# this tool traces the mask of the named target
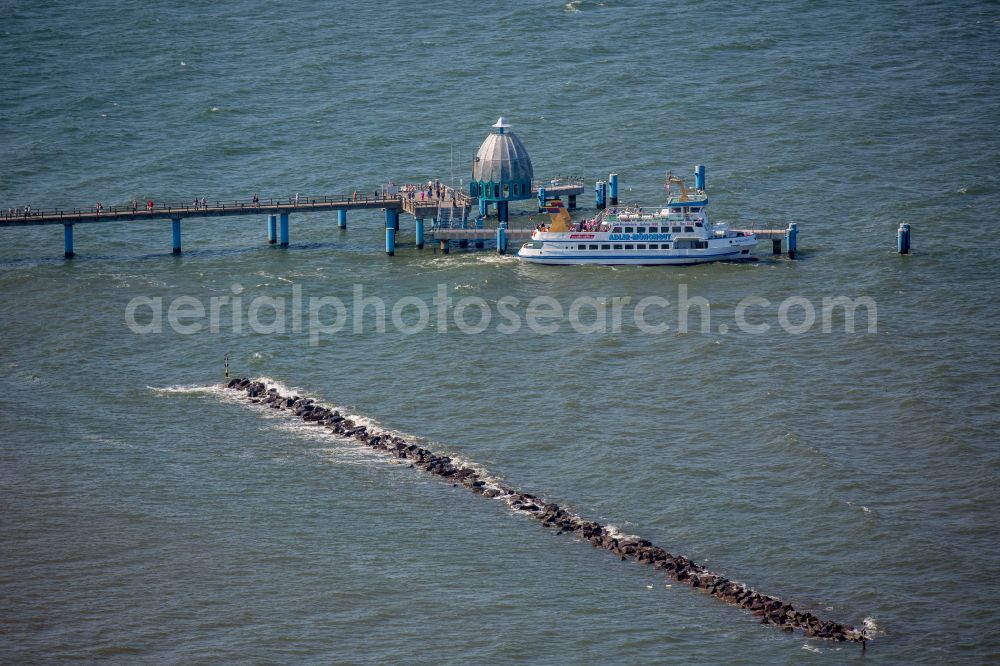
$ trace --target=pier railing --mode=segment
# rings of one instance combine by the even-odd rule
[[[397,200],[399,196],[375,196],[371,193],[358,195],[318,195],[258,198],[257,200],[209,200],[194,202],[154,202],[152,206],[139,201],[135,207],[130,203],[107,206],[100,206],[65,208],[46,208],[20,207],[0,210],[0,219],[26,219],[46,217],[78,217],[82,215],[99,215],[103,216],[128,215],[143,213],[185,213],[208,210],[237,210],[286,206],[316,205],[357,202],[366,203]]]

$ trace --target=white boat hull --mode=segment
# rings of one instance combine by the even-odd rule
[[[725,261],[750,260],[754,258],[747,247],[721,252],[706,250],[680,251],[676,252],[666,251],[627,255],[610,252],[602,256],[601,252],[592,252],[584,256],[546,250],[535,252],[526,252],[519,250],[517,255],[523,262],[553,265],[591,264],[596,265],[639,265],[643,266],[664,265],[685,265]]]

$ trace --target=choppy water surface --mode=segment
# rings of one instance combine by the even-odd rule
[[[653,204],[661,197],[663,172],[705,163],[715,220],[801,225],[799,261],[772,258],[761,243],[758,263],[669,269],[526,266],[488,252],[417,252],[406,216],[396,258],[384,257],[379,214],[352,213],[346,233],[328,215],[292,216],[290,249],[267,248],[263,218],[185,221],[183,257],[170,257],[167,224],[78,225],[75,261],[63,262],[59,227],[0,230],[0,355],[5,389],[0,396],[0,656],[11,663],[111,657],[121,661],[519,662],[601,663],[620,658],[669,663],[748,663],[860,659],[861,650],[776,632],[744,613],[518,518],[501,507],[274,414],[263,414],[217,391],[225,352],[237,373],[270,378],[483,465],[505,481],[647,538],[795,604],[853,624],[871,616],[883,632],[865,655],[886,663],[984,663],[996,659],[998,353],[996,279],[998,9],[987,3],[858,6],[813,2],[670,6],[640,2],[521,3],[516,7],[301,4],[293,10],[233,1],[198,9],[95,2],[85,8],[3,6],[0,206],[66,206],[168,200],[349,192],[385,181],[467,178],[469,158],[498,115],[506,115],[532,154],[537,176],[620,173],[625,200]],[[124,322],[132,298],[231,297],[238,283],[245,308],[256,297],[338,297],[350,305],[357,286],[390,307],[406,296],[486,299],[495,320],[480,335],[429,326],[415,335],[348,326],[312,345],[304,329],[267,335],[222,324],[218,333],[135,335]],[[552,296],[566,309],[579,296],[596,299],[582,318],[608,314],[615,298],[667,297],[674,305],[680,287],[712,304],[709,331],[678,332],[676,308],[663,311],[669,332],[646,334],[627,318],[620,329],[583,335],[565,323],[556,334],[498,331],[500,299]],[[779,325],[778,304],[794,296],[816,305],[836,296],[869,297],[877,304],[877,332],[832,330],[789,335]],[[769,299],[748,318],[771,329],[758,336],[736,326],[736,306],[749,295]],[[905,259],[892,253],[898,223],[913,223],[915,252]]]

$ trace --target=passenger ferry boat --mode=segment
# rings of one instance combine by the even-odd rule
[[[705,210],[709,201],[703,189],[687,190],[682,179],[667,173],[668,200],[663,207],[618,206],[602,210],[595,218],[574,223],[565,208],[551,216],[551,223],[537,226],[530,240],[521,247],[517,254],[522,261],[547,264],[658,265],[687,264],[753,259],[751,252],[758,242],[755,234],[730,230],[725,223],[710,224]],[[669,194],[670,184],[679,184],[680,193],[674,197]]]

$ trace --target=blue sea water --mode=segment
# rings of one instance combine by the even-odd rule
[[[0,228],[0,652],[5,664],[103,659],[125,662],[519,663],[788,663],[874,659],[882,663],[990,663],[1000,659],[997,631],[1000,317],[997,307],[1000,17],[995,2],[776,3],[534,2],[481,6],[464,3],[260,3],[232,0],[210,4],[114,2],[0,4],[0,208],[113,205],[131,200],[188,201],[369,191],[385,181],[467,180],[471,156],[498,116],[505,115],[530,152],[537,177],[620,175],[624,201],[656,205],[664,173],[706,164],[714,220],[801,228],[797,261],[771,256],[762,242],[756,263],[672,268],[543,267],[485,251],[444,254],[413,248],[412,220],[404,216],[396,257],[384,256],[380,213],[352,213],[345,233],[329,214],[292,215],[290,249],[267,247],[263,218],[185,219],[183,256],[170,256],[170,231],[163,221],[76,225],[76,260],[63,261],[60,227]],[[824,617],[879,627],[867,650],[778,632],[739,610],[513,515],[505,508],[218,391],[226,352],[235,373],[270,379],[475,463],[512,484],[654,542]],[[441,284],[451,298],[483,297],[495,316],[484,332],[375,330],[375,315],[311,345],[308,330],[259,333],[250,328],[136,334],[126,323],[132,299],[241,298],[331,297],[351,303],[358,289],[391,305],[408,296],[432,301]],[[616,298],[666,297],[676,306],[681,288],[711,304],[710,330],[680,332],[676,307],[665,309],[666,333],[646,334],[627,318],[621,329],[582,335],[564,321],[555,334],[498,331],[500,299],[552,297],[565,309],[578,298],[595,299],[583,317],[608,315]],[[801,297],[820,315],[823,298],[872,298],[878,330],[813,327],[794,335],[780,327],[778,303]],[[769,330],[755,335],[735,324],[738,304],[752,295],[770,301],[748,317]],[[913,225],[914,252],[894,254],[896,227]],[[787,315],[796,324],[805,314],[801,301]]]

